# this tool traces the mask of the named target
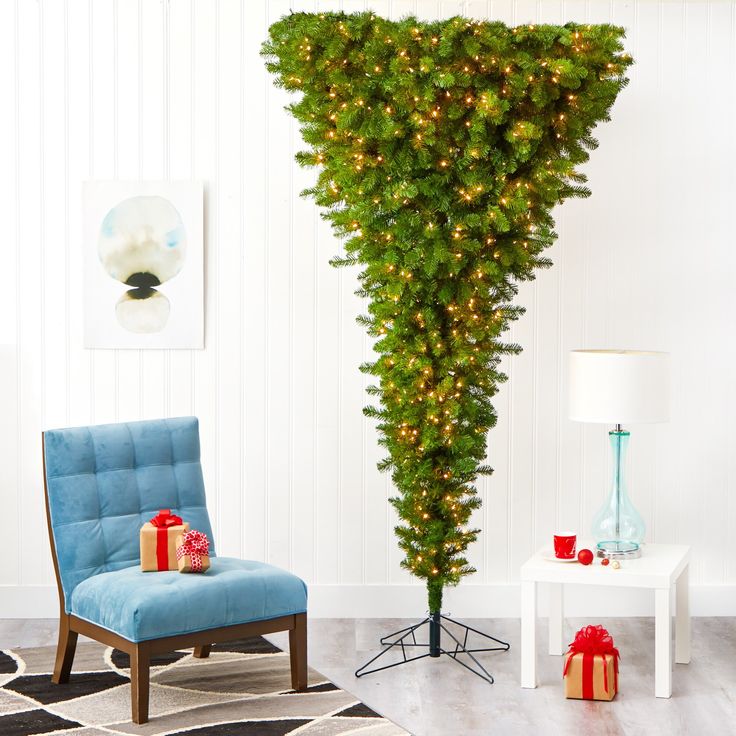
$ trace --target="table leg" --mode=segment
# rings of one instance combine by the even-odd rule
[[[675,663],[689,664],[691,657],[691,628],[689,604],[689,567],[685,566],[676,582],[676,610],[675,633]]]
[[[564,610],[564,591],[562,583],[549,583],[549,655],[563,655],[563,632]]]
[[[655,592],[655,697],[670,698],[672,693],[672,660],[671,643],[672,629],[671,590],[667,588],[657,588]]]
[[[537,584],[533,581],[521,581],[521,688],[537,688],[536,667],[536,592]]]

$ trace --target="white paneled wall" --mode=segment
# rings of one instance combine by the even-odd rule
[[[0,4],[0,202],[3,224],[0,347],[0,536],[2,548],[0,615],[38,613],[51,599],[52,568],[47,548],[41,477],[40,431],[50,427],[186,414],[199,415],[207,490],[220,553],[263,559],[288,567],[310,582],[317,612],[417,614],[422,592],[410,590],[393,537],[390,483],[374,467],[381,454],[372,422],[361,417],[366,380],[357,366],[370,356],[370,342],[353,319],[365,307],[354,294],[355,273],[331,269],[327,262],[340,248],[311,202],[297,196],[314,175],[293,163],[300,135],[283,107],[288,96],[271,85],[258,53],[268,25],[290,9],[363,10],[363,0],[6,0]],[[632,495],[647,520],[650,541],[692,543],[702,611],[735,610],[736,361],[732,201],[736,193],[736,9],[733,2],[550,0],[377,0],[369,6],[381,15],[438,18],[459,13],[509,22],[613,21],[629,28],[627,45],[637,62],[587,167],[593,196],[557,209],[559,240],[550,253],[556,265],[520,291],[528,312],[512,331],[526,351],[506,364],[511,379],[495,400],[501,419],[488,440],[494,476],[479,482],[484,504],[475,521],[484,531],[471,553],[479,572],[451,597],[458,609],[492,613],[512,609],[520,563],[559,526],[585,529],[606,492],[608,448],[604,428],[573,425],[566,417],[566,352],[572,348],[617,346],[669,350],[673,353],[673,413],[669,425],[634,427],[630,459]],[[82,348],[80,183],[86,179],[202,179],[206,184],[206,349],[202,351],[89,351]]]

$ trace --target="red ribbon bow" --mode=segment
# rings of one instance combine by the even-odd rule
[[[178,560],[186,555],[190,556],[192,572],[200,572],[202,569],[202,558],[208,554],[209,550],[209,543],[207,535],[197,530],[191,530],[186,532],[183,536],[182,544],[178,547],[176,552]]]
[[[162,528],[167,528],[173,526],[181,525],[183,523],[181,517],[171,513],[171,509],[160,509],[158,515],[150,519],[150,523],[155,527]]]
[[[607,656],[613,656],[614,661],[615,687],[618,691],[618,662],[620,655],[609,632],[603,627],[599,625],[594,626],[590,625],[579,630],[575,635],[575,639],[570,645],[563,672],[563,678],[567,673],[570,662],[575,654],[583,654],[583,698],[593,699],[593,664],[595,655],[603,656],[604,672],[604,687],[607,694],[609,692],[608,681]]]

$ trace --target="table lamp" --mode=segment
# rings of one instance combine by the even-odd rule
[[[613,475],[610,495],[593,520],[592,532],[597,544],[597,556],[615,559],[640,557],[645,530],[644,520],[629,499],[624,478],[624,460],[630,433],[623,428],[623,424],[662,422],[669,420],[669,353],[622,350],[576,350],[570,352],[570,418],[575,421],[613,424],[614,428],[609,433],[613,456]]]

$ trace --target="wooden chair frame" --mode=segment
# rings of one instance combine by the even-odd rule
[[[230,641],[240,638],[289,630],[291,685],[295,691],[305,691],[308,686],[307,663],[307,613],[300,613],[281,617],[138,642],[133,642],[109,630],[66,613],[65,599],[59,571],[58,561],[50,515],[45,458],[45,438],[42,434],[44,490],[48,530],[60,604],[60,615],[57,651],[52,680],[56,684],[68,683],[70,676],[78,635],[81,634],[127,653],[130,659],[132,721],[138,725],[148,722],[150,658],[154,655],[192,647],[196,658],[207,658],[212,644]]]

